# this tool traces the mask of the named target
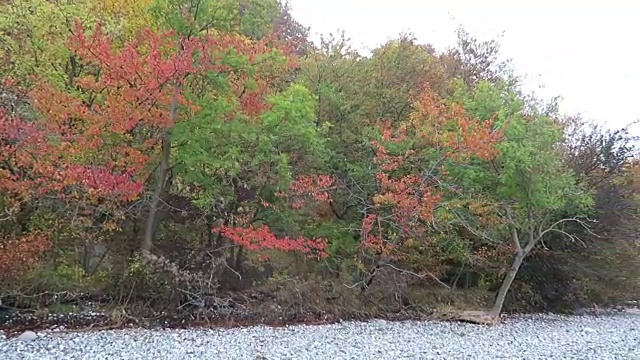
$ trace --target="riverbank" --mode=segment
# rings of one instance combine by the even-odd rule
[[[95,331],[39,331],[34,341],[22,341],[17,338],[0,338],[0,352],[4,354],[4,359],[137,359],[160,358],[183,359],[318,359],[322,358],[343,359],[438,359],[442,358],[469,359],[589,359],[629,359],[640,358],[640,310],[628,309],[599,315],[568,316],[556,315],[522,315],[506,317],[501,324],[491,327],[452,322],[432,321],[397,321],[375,320],[363,322],[349,321],[323,325],[301,325],[278,327],[256,326],[239,328],[213,329],[194,328],[188,329],[124,329]]]

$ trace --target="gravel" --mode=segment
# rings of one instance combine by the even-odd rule
[[[39,332],[35,340],[22,341],[17,338],[8,339],[0,335],[0,354],[3,359],[236,359],[438,359],[640,359],[640,310],[628,311],[600,316],[574,316],[534,315],[509,318],[498,326],[490,327],[459,323],[420,321],[391,322],[378,320],[367,322],[344,322],[330,325],[312,326],[295,326],[280,328],[259,327],[229,329],[151,330],[119,330],[95,332]]]

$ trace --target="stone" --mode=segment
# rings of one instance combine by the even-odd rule
[[[18,340],[25,342],[29,342],[34,341],[38,337],[36,333],[32,331],[24,331],[18,338]]]
[[[86,273],[91,274],[95,272],[107,254],[108,250],[107,246],[101,243],[87,242],[84,247],[84,252],[82,260],[82,264],[83,268]]]

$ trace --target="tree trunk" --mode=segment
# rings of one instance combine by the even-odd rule
[[[503,280],[490,313],[491,316],[496,318],[501,314],[502,310],[506,296],[513,282],[526,255],[523,251],[519,251],[516,255],[511,266],[508,271]]]
[[[78,64],[75,55],[71,55],[68,62],[67,66],[68,66],[67,88],[72,91],[75,85],[75,79],[76,77]]]
[[[147,219],[146,229],[141,249],[144,252],[150,252],[153,245],[154,238],[157,228],[156,223],[156,219],[160,205],[161,198],[165,190],[166,182],[170,167],[171,143],[171,129],[166,129],[162,139],[162,151],[158,173],[158,182],[152,196],[150,209]],[[170,111],[170,118],[171,124],[175,123],[178,104],[178,94],[180,90],[179,85],[175,85]]]
[[[238,250],[236,253],[235,260],[233,266],[236,271],[241,272],[242,268],[242,263],[244,259],[243,247],[241,246],[239,246]]]

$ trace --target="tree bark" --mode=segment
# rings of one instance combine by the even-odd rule
[[[68,69],[67,88],[72,91],[75,84],[75,80],[77,72],[77,68],[78,64],[75,55],[71,55],[68,62],[67,67],[68,65]]]
[[[454,319],[480,324],[486,324],[490,325],[498,323],[500,319],[499,317],[502,311],[507,294],[515,279],[524,260],[541,240],[546,233],[553,231],[559,232],[570,238],[574,239],[575,237],[555,227],[560,224],[571,220],[576,221],[588,230],[585,224],[575,218],[566,218],[557,221],[543,231],[532,226],[527,230],[527,241],[525,246],[523,247],[520,241],[520,235],[514,221],[508,208],[507,209],[507,216],[511,224],[511,240],[515,248],[515,257],[502,282],[497,294],[492,308],[488,311],[464,311],[454,315]]]
[[[165,190],[166,181],[170,166],[171,144],[171,128],[165,130],[162,139],[162,151],[160,161],[160,165],[158,169],[158,182],[152,196],[150,209],[147,219],[145,234],[141,248],[142,252],[150,252],[153,245],[154,238],[157,228],[156,223],[156,219],[160,205],[161,198]],[[170,111],[170,120],[171,124],[175,123],[178,104],[178,94],[180,90],[180,86],[175,84]]]
[[[516,250],[516,255],[512,263],[512,264],[504,278],[496,296],[493,306],[489,313],[490,316],[497,319],[502,311],[507,294],[522,264],[524,259],[529,253],[535,245],[538,240],[534,235],[533,230],[529,232],[529,237],[526,246],[523,248],[520,241],[520,237],[518,233],[518,229],[512,225],[511,228],[511,240]],[[508,216],[511,221],[513,221],[510,212],[507,212]]]
[[[503,280],[500,288],[495,299],[493,307],[490,311],[490,315],[497,318],[501,314],[502,310],[506,296],[521,266],[526,255],[522,250],[516,254],[511,266],[507,272]]]

